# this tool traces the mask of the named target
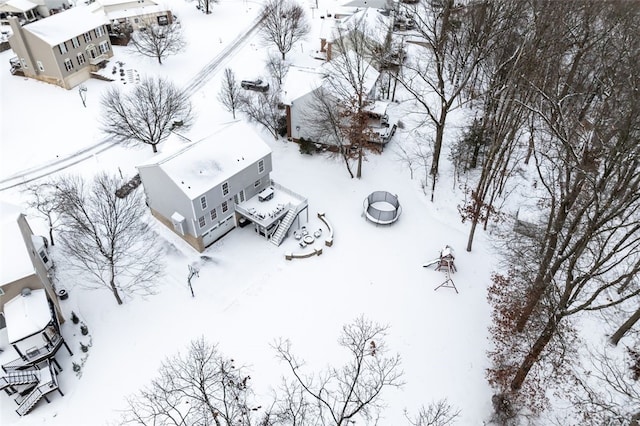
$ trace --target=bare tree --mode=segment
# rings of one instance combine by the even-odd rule
[[[347,159],[355,156],[357,163],[355,177],[362,178],[362,164],[367,151],[380,152],[380,145],[376,143],[373,132],[369,127],[369,115],[365,108],[373,101],[371,95],[375,89],[375,83],[380,73],[371,64],[372,44],[369,35],[370,31],[364,18],[353,21],[345,27],[338,27],[334,43],[337,51],[343,53],[333,58],[327,65],[327,75],[323,91],[316,91],[314,104],[320,108],[307,116],[308,126],[316,129],[327,124],[337,127],[330,132],[331,137],[337,142],[350,174],[353,178]],[[333,112],[326,107],[333,101]],[[337,119],[329,119],[330,114],[334,115]],[[323,121],[327,123],[317,123]]]
[[[338,154],[344,161],[347,171],[352,179],[355,177],[352,168],[352,162],[353,154],[350,149],[351,142],[349,141],[348,136],[344,131],[347,127],[348,123],[338,107],[338,101],[327,88],[321,87],[314,91],[310,102],[306,107],[303,115],[305,116],[304,123],[308,133],[313,141],[328,144],[337,147]]]
[[[426,121],[435,128],[433,155],[430,173],[432,178],[432,190],[431,199],[433,202],[445,129],[449,112],[467,102],[463,97],[475,90],[469,90],[469,85],[474,87],[479,65],[493,48],[495,44],[503,41],[492,27],[501,21],[500,13],[503,8],[500,2],[470,2],[466,5],[450,0],[444,0],[440,2],[421,2],[401,5],[402,9],[416,21],[416,30],[420,35],[421,39],[414,55],[404,64],[400,82],[413,96],[424,112]],[[426,55],[419,51],[426,48]]]
[[[250,377],[242,367],[237,367],[234,360],[221,354],[216,346],[202,338],[192,341],[186,354],[178,354],[165,360],[160,367],[159,376],[138,394],[128,398],[128,407],[122,422],[144,425],[205,425],[230,426],[239,424],[251,425],[254,420],[255,412],[260,408],[250,404],[253,394],[250,384]]]
[[[118,304],[123,304],[123,296],[153,293],[154,281],[162,272],[161,248],[158,244],[155,235],[142,220],[147,211],[140,192],[131,192],[126,198],[120,198],[115,195],[121,181],[115,177],[103,173],[97,175],[88,186],[82,178],[72,176],[59,179],[55,182],[57,204],[56,208],[61,220],[60,234],[66,259],[72,267],[82,274],[86,275],[90,278],[81,282],[88,287],[107,289],[112,293]]]
[[[610,339],[613,345],[617,345],[622,337],[628,332],[629,332],[634,325],[640,321],[640,305],[637,310],[629,316],[627,320],[623,322],[620,326],[612,335]]]
[[[27,205],[31,208],[35,209],[39,214],[47,220],[49,231],[49,240],[52,246],[55,246],[53,232],[54,226],[58,218],[56,214],[59,209],[60,200],[56,196],[55,185],[50,182],[44,183],[37,183],[27,186],[25,191],[28,195]]]
[[[280,100],[279,95],[276,90],[271,90],[265,93],[260,92],[251,94],[243,97],[238,108],[248,116],[249,120],[260,124],[266,128],[276,141],[279,135],[279,131],[284,113],[280,108]]]
[[[266,61],[266,65],[269,72],[273,78],[277,81],[279,85],[282,85],[282,82],[286,75],[289,69],[290,64],[276,54],[270,53]]]
[[[186,45],[180,24],[176,22],[165,25],[159,25],[151,20],[144,21],[145,26],[134,32],[131,36],[131,49],[146,57],[158,59],[158,63],[162,65],[162,60],[168,56],[177,54],[183,51]]]
[[[226,107],[228,111],[232,113],[234,120],[236,117],[236,111],[239,107],[242,100],[240,88],[236,79],[235,74],[231,68],[225,68],[223,77],[222,86],[218,94],[218,100]]]
[[[416,417],[412,420],[405,412],[405,415],[408,419],[410,424],[414,426],[449,426],[454,424],[456,419],[460,415],[460,411],[451,406],[445,398],[436,402],[429,404],[428,408],[422,407]]]
[[[204,13],[206,14],[210,14],[211,12],[211,8],[212,4],[217,3],[219,3],[219,0],[197,0],[198,3],[196,7]]]
[[[159,25],[151,21],[147,21],[144,26],[132,34],[131,43],[132,49],[145,56],[157,59],[159,64],[162,64],[162,60],[168,56],[182,52],[186,44],[182,31],[181,25],[175,22],[165,25]]]
[[[633,352],[630,348],[626,354],[612,354],[606,347],[601,350],[588,349],[584,366],[576,366],[575,383],[572,391],[569,395],[575,414],[580,425],[598,426],[603,425],[632,426],[634,421],[640,419],[640,389],[638,383],[640,368],[635,373],[628,374],[633,362]],[[635,355],[640,357],[640,352]]]
[[[122,143],[141,143],[151,145],[153,152],[157,152],[157,145],[169,136],[172,129],[178,126],[188,129],[192,120],[192,114],[191,105],[187,95],[169,81],[163,78],[144,78],[132,89],[125,92],[121,89],[116,87],[109,88],[103,96],[101,102],[103,108],[102,123],[102,130],[117,142]]]
[[[358,417],[363,418],[365,422],[374,423],[382,408],[381,392],[386,388],[402,386],[399,355],[388,356],[385,341],[387,327],[372,322],[360,316],[354,322],[343,327],[343,332],[337,342],[350,353],[350,360],[340,368],[331,367],[318,375],[305,375],[302,371],[303,363],[292,354],[290,341],[281,341],[275,346],[281,360],[287,363],[293,376],[293,389],[300,389],[299,394],[309,399],[298,400],[298,404],[302,403],[312,418],[316,420],[314,424],[330,424],[341,426],[355,422]]]
[[[305,37],[310,32],[310,26],[305,15],[304,9],[294,0],[269,0],[264,6],[262,11],[263,17],[261,24],[261,36],[265,43],[274,44],[282,55],[283,61],[286,55],[293,47],[295,43]]]

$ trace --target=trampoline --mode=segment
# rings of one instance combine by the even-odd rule
[[[386,225],[391,224],[398,220],[402,210],[397,196],[385,191],[374,191],[363,201],[364,212],[366,219],[374,223]]]

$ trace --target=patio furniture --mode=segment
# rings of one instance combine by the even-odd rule
[[[315,238],[319,238],[322,234],[322,229],[318,229],[318,230],[314,232],[314,236]]]
[[[270,187],[266,188],[258,194],[258,197],[259,201],[264,202],[262,201],[267,201],[273,198],[274,194],[274,190],[273,187]]]
[[[302,236],[298,231],[294,231],[294,237],[296,240],[300,240],[302,237]]]
[[[314,239],[313,235],[305,235],[302,239],[303,242],[307,244],[311,244],[313,243],[315,238]]]

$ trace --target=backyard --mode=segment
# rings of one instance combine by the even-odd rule
[[[488,234],[479,233],[472,253],[464,252],[468,230],[456,208],[463,195],[447,162],[443,162],[434,203],[430,202],[423,185],[424,171],[415,166],[412,171],[402,159],[400,147],[416,138],[408,95],[398,92],[398,100],[387,111],[391,122],[404,122],[381,154],[367,154],[361,179],[350,179],[341,160],[327,153],[301,155],[297,144],[274,138],[260,127],[254,127],[273,151],[273,180],[308,199],[310,231],[324,227],[316,213],[323,212],[335,231],[333,245],[324,247],[324,237],[316,239],[310,247],[323,247],[323,255],[287,261],[285,253],[300,251],[299,241],[290,236],[279,248],[254,233],[253,227],[237,228],[199,254],[148,214],[149,225],[163,238],[166,272],[157,284],[155,296],[130,299],[119,307],[107,292],[83,288],[81,280],[65,269],[65,258],[53,247],[57,287],[67,289],[70,298],[60,302],[67,319],[74,311],[89,328],[87,337],[69,320],[61,329],[75,355],[61,351],[57,357],[64,370],[58,377],[64,397],[53,395],[49,404],[43,401],[26,417],[20,419],[9,396],[2,395],[0,424],[47,425],[116,424],[126,406],[126,398],[151,382],[164,358],[186,349],[189,342],[202,336],[249,370],[257,405],[267,405],[288,370],[277,359],[273,344],[279,338],[289,339],[309,372],[340,364],[349,356],[336,343],[342,327],[359,316],[390,326],[387,342],[390,352],[401,354],[404,387],[385,390],[382,397],[387,406],[377,424],[402,425],[422,407],[442,398],[461,411],[458,425],[478,425],[491,414],[491,391],[485,378],[489,312],[485,294],[494,260]],[[136,174],[135,165],[151,157],[151,149],[117,147],[77,157],[83,161],[59,161],[101,142],[99,97],[111,83],[95,80],[87,81],[87,104],[85,109],[77,92],[9,75],[8,66],[12,51],[0,52],[2,99],[0,104],[2,177],[4,181],[27,170],[79,174],[89,177],[101,170],[130,179]],[[166,75],[179,85],[185,85],[255,19],[260,3],[232,0],[214,4],[212,15],[204,15],[191,3],[173,0],[172,5],[190,42],[184,53],[168,58],[162,66],[116,45],[111,63],[121,61],[130,73]],[[183,138],[198,141],[232,118],[217,100],[223,68],[231,67],[242,80],[267,75],[263,68],[267,50],[254,35],[224,61],[191,97],[198,120],[189,134],[171,136],[158,150],[185,143]],[[385,191],[397,196],[403,210],[398,222],[385,226],[368,222],[363,215],[363,200],[374,191]],[[446,244],[456,249],[457,272],[451,276],[459,293],[445,287],[434,290],[446,280],[445,274],[421,265],[437,256]],[[314,32],[288,55],[291,62],[303,65],[314,64],[312,54],[318,43]],[[2,199],[24,206],[25,195],[19,185],[2,191]],[[36,234],[46,235],[47,229],[32,211],[28,218]],[[334,7],[333,0],[313,11],[313,24],[320,24],[320,11]],[[200,271],[192,280],[194,298],[186,285],[190,265]],[[452,123],[463,122],[465,110],[451,114]],[[0,361],[5,362],[16,356],[5,346]],[[73,362],[82,365],[79,373],[72,371]],[[446,138],[456,137],[455,123]],[[90,345],[87,353],[81,352],[79,344]],[[3,346],[7,338],[0,331]]]

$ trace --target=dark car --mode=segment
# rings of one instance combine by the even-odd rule
[[[241,87],[248,90],[252,90],[256,91],[265,92],[269,90],[269,83],[264,82],[260,79],[255,79],[257,80],[242,80],[241,83]]]

